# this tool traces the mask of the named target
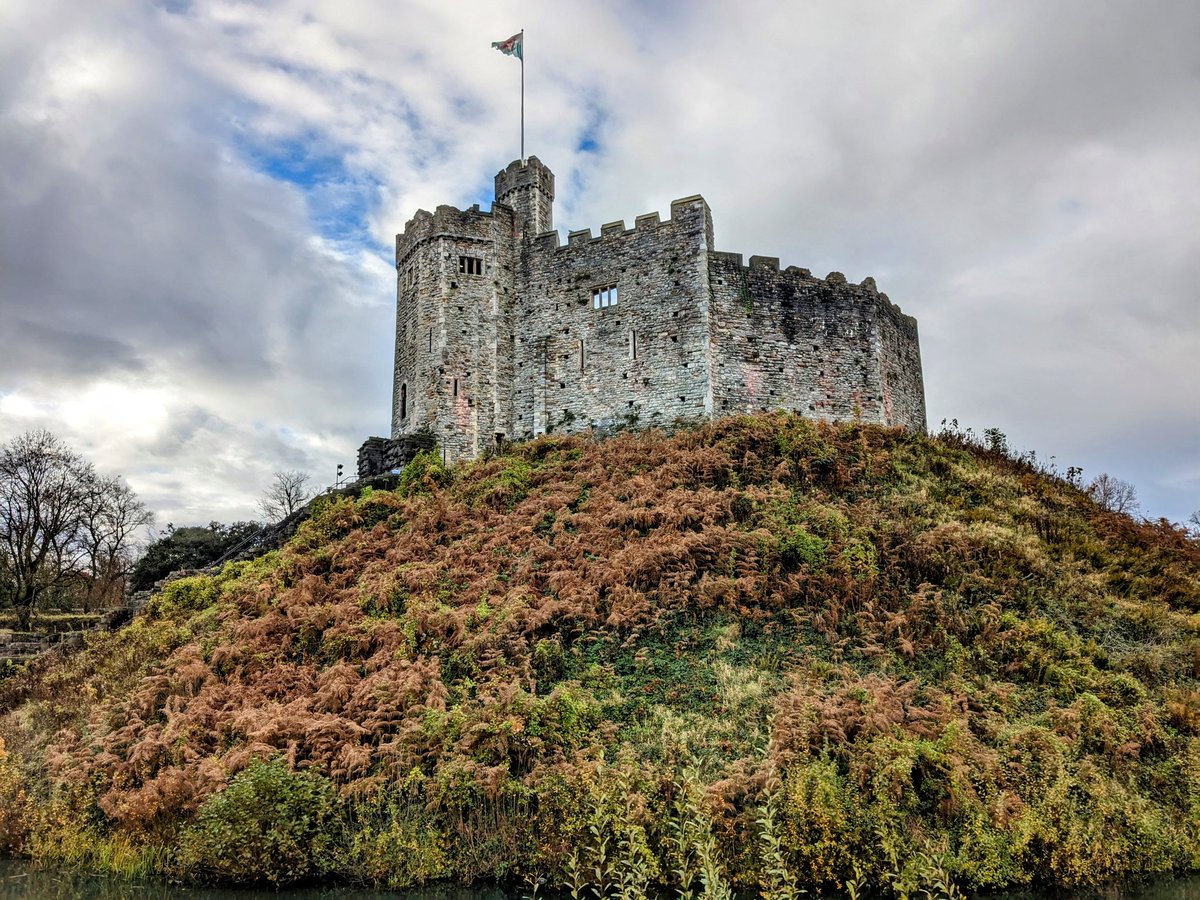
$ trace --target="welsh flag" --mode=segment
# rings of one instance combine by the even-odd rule
[[[497,42],[492,42],[492,47],[499,50],[506,55],[512,55],[523,61],[523,32],[519,32],[506,40]]]

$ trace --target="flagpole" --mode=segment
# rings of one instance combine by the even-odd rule
[[[524,32],[522,27],[521,32],[521,159],[523,164],[525,162],[524,141],[524,56],[525,50],[523,38]]]

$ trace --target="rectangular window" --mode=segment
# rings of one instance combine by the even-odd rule
[[[592,301],[593,309],[602,309],[618,305],[618,289],[616,284],[592,288]]]
[[[578,354],[579,370],[581,373],[585,371],[586,355],[584,340],[580,340],[578,343]]]
[[[635,331],[631,330],[629,333],[628,346],[629,344],[629,353],[630,359],[635,360],[637,359],[637,339]]]
[[[482,258],[467,256],[459,256],[459,273],[469,275],[483,275],[483,262]]]

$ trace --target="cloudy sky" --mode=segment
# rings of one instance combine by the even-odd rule
[[[565,231],[657,210],[668,216],[670,199],[701,192],[713,207],[718,248],[861,279],[869,275],[920,324],[931,427],[955,417],[963,427],[1000,427],[1015,447],[1134,482],[1147,514],[1183,521],[1200,503],[1200,5],[1194,0],[970,0],[765,2],[703,0],[544,2],[409,0],[0,0],[0,441],[40,425],[58,432],[108,474],[123,474],[165,525],[248,518],[275,469],[302,468],[327,485],[365,437],[389,429],[394,235],[419,206],[490,204],[492,176],[518,154],[519,64],[489,44],[526,29],[527,147],[557,173],[556,223]]]

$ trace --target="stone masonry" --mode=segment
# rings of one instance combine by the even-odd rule
[[[420,209],[396,240],[397,292],[396,347],[391,441],[407,448],[416,434],[433,434],[447,461],[473,458],[505,441],[548,433],[670,424],[780,407],[817,419],[862,421],[925,430],[926,416],[916,321],[890,302],[870,278],[855,286],[835,271],[822,279],[797,266],[780,270],[779,259],[715,251],[711,211],[700,195],[674,201],[666,222],[655,213],[637,217],[631,229],[621,221],[569,234],[564,246],[553,226],[554,175],[535,157],[513,162],[497,175],[491,211],[440,206],[432,213]],[[387,439],[372,438],[360,457],[360,477],[398,460]]]

